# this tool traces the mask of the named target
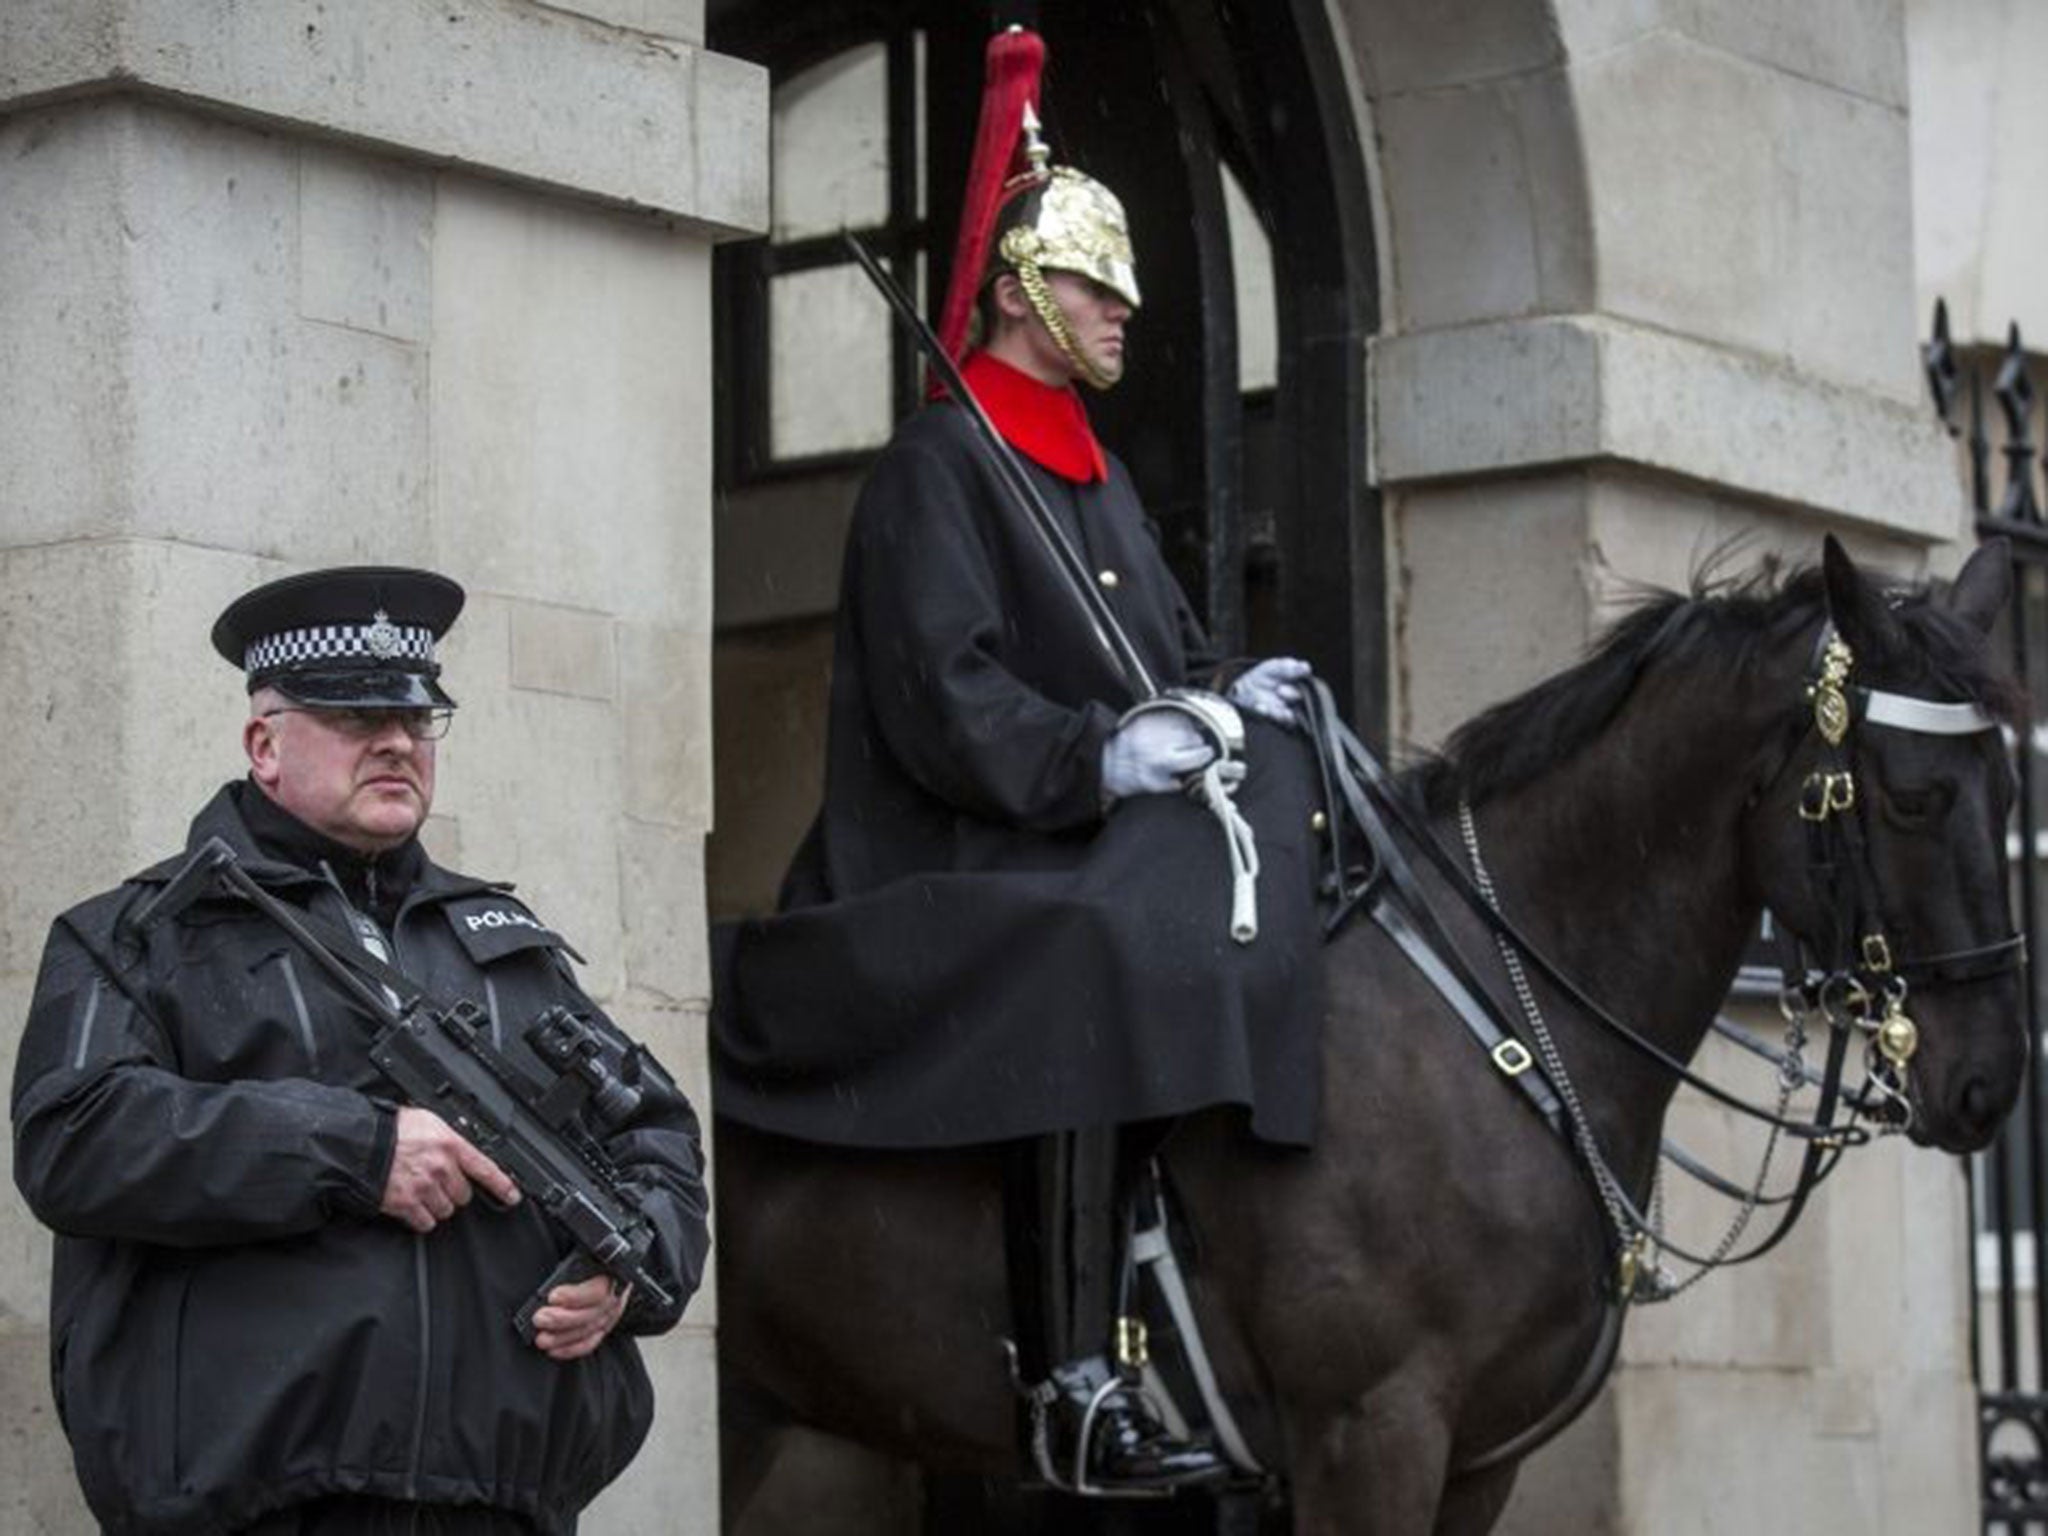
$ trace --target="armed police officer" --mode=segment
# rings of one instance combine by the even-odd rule
[[[212,642],[248,679],[247,776],[222,788],[192,821],[190,849],[221,840],[247,876],[313,925],[445,1001],[474,1002],[504,1053],[545,1077],[521,1030],[546,1008],[568,1009],[635,1087],[631,1113],[588,1129],[651,1223],[661,1302],[599,1274],[552,1288],[524,1337],[512,1319],[569,1246],[502,1168],[429,1110],[402,1102],[367,1054],[374,1023],[252,902],[225,888],[161,899],[186,860],[167,860],[60,916],[50,933],[13,1082],[14,1176],[32,1208],[57,1234],[52,1290],[53,1388],[87,1502],[109,1532],[352,1536],[356,1532],[569,1533],[587,1502],[629,1463],[651,1424],[650,1384],[632,1337],[670,1328],[700,1279],[707,1243],[697,1120],[667,1075],[607,1022],[573,979],[567,943],[502,886],[440,868],[417,839],[435,795],[437,742],[455,711],[433,652],[464,602],[459,585],[429,571],[359,566],[287,577],[244,595],[219,617]]]
[[[1171,1435],[1133,1382],[1142,1354],[1117,1300],[1129,1288],[1118,1243],[1125,1182],[1177,1116],[1212,1104],[1248,1107],[1254,1135],[1286,1145],[1310,1140],[1316,1104],[1319,1001],[1307,806],[1286,774],[1261,770],[1288,717],[1306,665],[1280,657],[1239,672],[1229,695],[1253,722],[1242,801],[1261,826],[1260,935],[1251,945],[1231,940],[1232,861],[1217,822],[1180,792],[1217,757],[1215,738],[1176,710],[1144,708],[1091,629],[958,400],[938,400],[903,425],[868,474],[849,533],[835,643],[823,807],[786,880],[778,915],[739,928],[721,989],[714,1056],[719,1112],[766,1130],[826,1143],[901,1148],[1006,1142],[1004,1192],[1017,1374],[1033,1405],[1035,1460],[1047,1482],[1084,1492],[1212,1482],[1227,1469],[1205,1440]],[[997,39],[941,345],[959,351],[972,308],[980,331],[962,366],[964,382],[1077,552],[1150,676],[1171,687],[1217,676],[1209,641],[1165,563],[1127,471],[1094,437],[1077,385],[1108,389],[1124,374],[1126,327],[1141,301],[1124,209],[1107,187],[1070,167],[1051,167],[1030,111],[1039,43],[1015,31]]]

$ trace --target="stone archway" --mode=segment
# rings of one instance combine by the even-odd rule
[[[1821,528],[1905,576],[1945,568],[1968,517],[1949,446],[1919,394],[1903,17],[1825,6],[1768,16],[1740,6],[1614,8],[1563,0],[1428,5],[1331,0],[1374,160],[1384,321],[1372,345],[1373,445],[1389,540],[1393,736],[1430,745],[1453,723],[1575,658],[1638,581],[1683,588],[1711,550],[1740,535],[1748,552],[1813,559]],[[1792,1250],[1632,1321],[1619,1374],[1578,1426],[1530,1466],[1501,1529],[1516,1536],[1714,1529],[1967,1530],[1976,1524],[1961,1181],[1946,1161],[1893,1148],[1868,1154],[1817,1203]],[[1681,1097],[1673,1121],[1680,1139],[1740,1151],[1729,1124]],[[1672,1190],[1674,1225],[1712,1240],[1728,1209],[1684,1186]]]

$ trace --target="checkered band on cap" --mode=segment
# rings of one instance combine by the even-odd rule
[[[434,658],[433,631],[427,627],[394,624],[380,612],[370,624],[328,625],[294,629],[267,636],[247,646],[243,668],[252,674],[317,665],[338,660],[432,664]]]

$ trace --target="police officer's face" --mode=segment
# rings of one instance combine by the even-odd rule
[[[285,810],[315,830],[359,852],[374,853],[400,845],[415,834],[431,808],[435,775],[435,741],[414,739],[397,714],[334,712],[297,708],[269,689],[252,698],[253,713],[245,727],[245,747],[256,784]]]

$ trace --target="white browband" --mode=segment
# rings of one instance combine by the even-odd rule
[[[1977,704],[1968,702],[1940,703],[1872,689],[1862,691],[1862,717],[1865,722],[1926,734],[1964,735],[1997,729],[1996,722]]]

